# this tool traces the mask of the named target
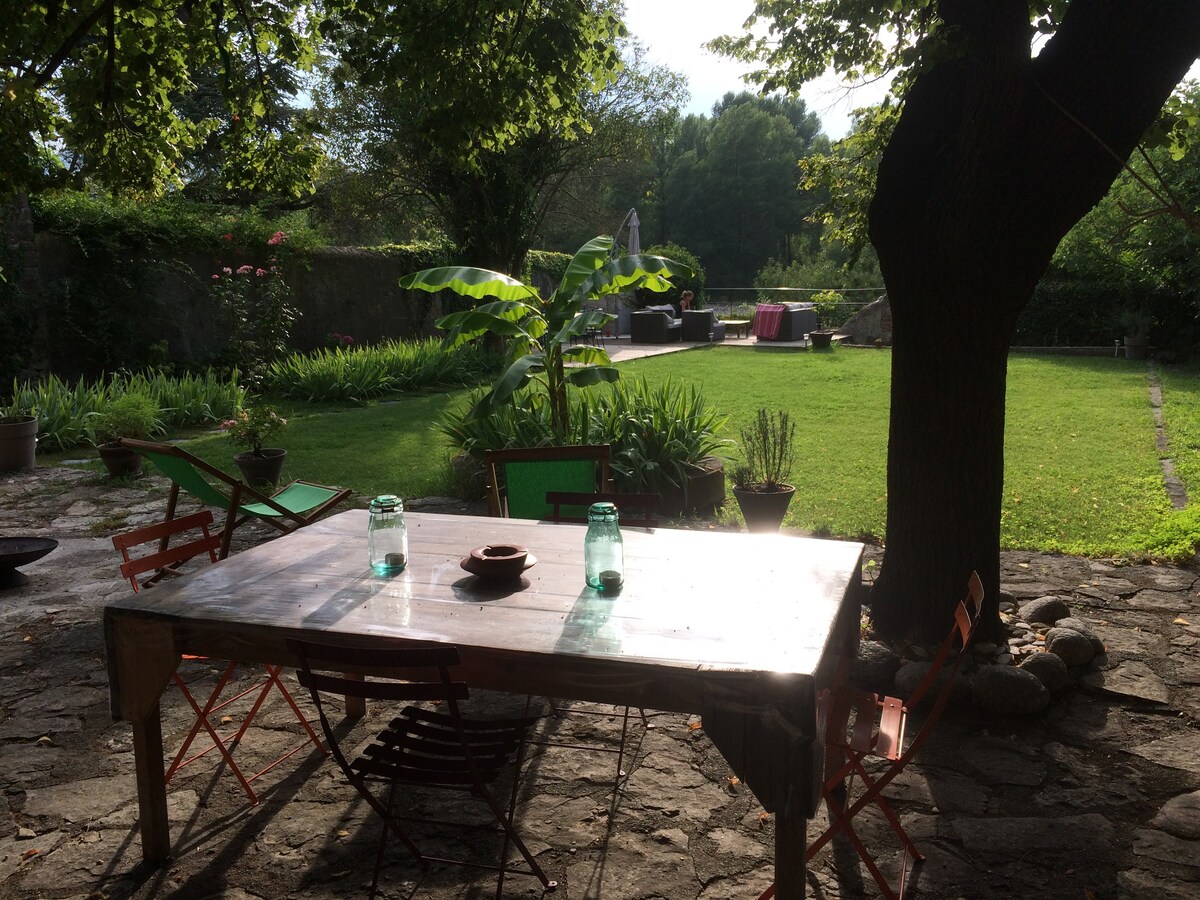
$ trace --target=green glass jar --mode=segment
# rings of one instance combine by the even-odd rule
[[[588,586],[605,593],[619,592],[623,584],[623,542],[618,525],[618,509],[612,502],[599,502],[591,505],[588,512],[588,527],[584,542],[585,576]]]

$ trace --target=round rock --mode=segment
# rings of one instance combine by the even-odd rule
[[[1200,840],[1200,790],[1172,798],[1162,807],[1150,824],[1179,838],[1189,840]]]
[[[1053,653],[1043,652],[1029,654],[1019,667],[1023,670],[1032,673],[1050,692],[1054,692],[1066,686],[1070,680],[1070,675],[1066,664],[1061,657]]]
[[[1100,654],[1105,652],[1105,647],[1102,640],[1093,632],[1088,624],[1077,618],[1068,616],[1059,620],[1055,623],[1057,628],[1067,628],[1075,631],[1087,637],[1091,643],[1096,654]]]
[[[858,652],[851,674],[851,679],[854,684],[876,692],[886,692],[892,683],[893,678],[901,663],[900,657],[886,644],[876,641],[864,641],[859,645]]]
[[[987,712],[1002,715],[1026,715],[1039,713],[1045,710],[1050,702],[1050,693],[1040,680],[1033,674],[1021,668],[994,666],[980,668],[974,677],[972,694],[975,705]]]
[[[1046,648],[1049,652],[1059,656],[1068,667],[1088,665],[1096,655],[1095,649],[1088,637],[1072,629],[1055,627],[1046,632]]]
[[[1066,603],[1059,597],[1050,595],[1038,598],[1028,602],[1020,610],[1020,616],[1028,622],[1041,622],[1053,625],[1060,619],[1070,616],[1070,610]]]
[[[896,695],[906,700],[911,697],[932,666],[931,662],[917,661],[903,664],[895,674],[894,682]],[[944,669],[924,696],[922,706],[932,703],[951,676],[948,669]],[[970,686],[963,677],[956,678],[950,699],[951,703],[965,702],[970,696]]]

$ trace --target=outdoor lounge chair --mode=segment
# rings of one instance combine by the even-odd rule
[[[168,784],[177,771],[216,750],[237,779],[254,806],[259,802],[253,782],[311,744],[322,753],[328,753],[281,679],[282,666],[264,664],[265,677],[230,697],[221,698],[238,665],[235,659],[226,663],[215,686],[202,707],[177,669],[171,675],[195,715],[194,722],[167,770],[164,779]],[[208,531],[214,517],[208,509],[182,517],[139,528],[113,536],[113,545],[122,554],[121,575],[129,580],[135,593],[168,575],[180,575],[179,566],[197,557],[207,556],[211,562],[216,563],[221,536]],[[257,772],[246,776],[233,755],[273,688],[279,692],[304,730],[306,737]],[[252,695],[254,699],[236,731],[227,735],[219,734],[211,719],[221,715],[233,703]],[[202,728],[212,741],[211,746],[189,757],[188,753]],[[162,550],[170,538],[196,532],[195,538]],[[158,542],[160,549],[135,555],[131,550]],[[196,661],[208,658],[187,654],[182,659]],[[139,583],[139,576],[152,570],[156,573]]]
[[[499,872],[496,897],[501,898],[507,873],[534,876],[548,892],[555,888],[513,827],[526,732],[537,720],[528,717],[490,720],[467,719],[460,713],[459,702],[468,698],[468,685],[451,679],[450,668],[459,664],[458,648],[451,646],[418,646],[381,639],[357,646],[315,643],[289,639],[287,648],[298,657],[300,683],[309,689],[334,758],[352,786],[383,820],[370,895],[375,897],[388,834],[392,833],[423,866],[433,861]],[[335,696],[398,702],[414,701],[437,704],[437,711],[414,706],[403,708],[356,758],[346,758],[343,746],[355,747],[361,740],[330,723],[328,705]],[[503,835],[498,864],[436,855],[421,849],[408,823],[425,822],[427,829],[452,827],[457,834],[499,824]],[[409,799],[397,786],[415,789],[415,812],[424,813],[429,801],[419,795],[429,789],[448,790],[482,802],[491,811],[486,823],[449,822],[407,814],[403,807]],[[505,770],[511,770],[513,783],[506,810],[497,802],[489,788]],[[514,846],[526,862],[523,868],[509,862],[509,848]],[[347,671],[366,671],[364,676],[343,675]],[[456,801],[451,808],[457,811],[462,804]]]
[[[223,508],[227,512],[221,530],[221,541],[218,558],[223,559],[228,556],[233,532],[238,526],[251,519],[258,519],[285,533],[312,523],[351,495],[351,491],[297,481],[269,496],[196,457],[177,446],[122,438],[119,443],[141,454],[172,481],[164,522],[173,519],[181,487],[205,505]],[[209,481],[206,475],[227,486],[230,492],[225,493]],[[165,537],[159,549],[167,549]]]
[[[984,595],[982,583],[976,571],[970,574],[966,598],[956,605],[954,624],[938,649],[926,674],[906,700],[851,688],[843,671],[834,686],[819,697],[819,713],[826,726],[826,779],[821,791],[829,813],[829,826],[806,848],[806,863],[832,839],[843,831],[883,893],[890,900],[903,897],[910,857],[914,862],[924,859],[882,792],[904,769],[927,740],[955,690],[955,677],[966,656],[978,620]],[[904,851],[898,886],[893,890],[853,825],[854,817],[871,805],[879,810],[897,837]],[[933,699],[917,732],[905,746],[908,714],[929,698]],[[758,900],[771,900],[775,891],[773,884]],[[863,791],[854,799],[854,779],[860,779]]]

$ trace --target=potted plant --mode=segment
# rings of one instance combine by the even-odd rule
[[[786,483],[794,463],[794,426],[787,412],[780,410],[772,417],[765,408],[760,408],[752,425],[742,430],[741,435],[745,462],[734,469],[734,494],[750,532],[778,532],[795,489],[793,485]]]
[[[830,290],[818,292],[812,295],[812,300],[816,312],[819,326],[817,331],[809,332],[809,341],[814,349],[827,349],[831,347],[833,337],[837,330],[831,327],[833,317],[843,301],[843,297],[839,292]]]
[[[263,446],[278,434],[287,423],[272,406],[263,404],[247,406],[238,411],[234,418],[224,421],[221,426],[234,445],[248,448],[243,452],[235,455],[234,459],[246,483],[257,486],[273,486],[279,481],[286,456],[286,449],[270,448]]]
[[[12,404],[8,406],[0,405],[0,472],[33,468],[36,449],[39,423],[38,417],[17,398],[17,386],[14,381],[14,399]]]
[[[113,399],[100,411],[94,415],[93,428],[94,441],[100,456],[112,478],[140,475],[142,458],[138,453],[119,444],[119,439],[123,437],[144,441],[163,428],[158,418],[159,406],[153,398],[143,394],[129,393]]]
[[[1126,358],[1138,360],[1146,358],[1150,328],[1153,320],[1147,308],[1141,307],[1135,310],[1125,310],[1121,316],[1121,323],[1125,333],[1124,342]]]

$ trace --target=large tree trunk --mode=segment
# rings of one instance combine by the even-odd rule
[[[1200,51],[1200,3],[1165,0],[1131,3],[1114,0],[1074,0],[1054,37],[1036,59],[1029,56],[1031,31],[1026,0],[942,0],[938,12],[961,38],[962,53],[923,72],[911,88],[896,130],[881,159],[869,223],[892,307],[894,338],[888,476],[888,509],[885,560],[871,598],[874,625],[885,637],[941,638],[949,626],[953,603],[965,596],[968,573],[978,569],[988,595],[983,633],[998,636],[999,539],[1003,476],[1004,407],[1007,354],[1014,325],[1062,237],[1105,193],[1137,142]]]

